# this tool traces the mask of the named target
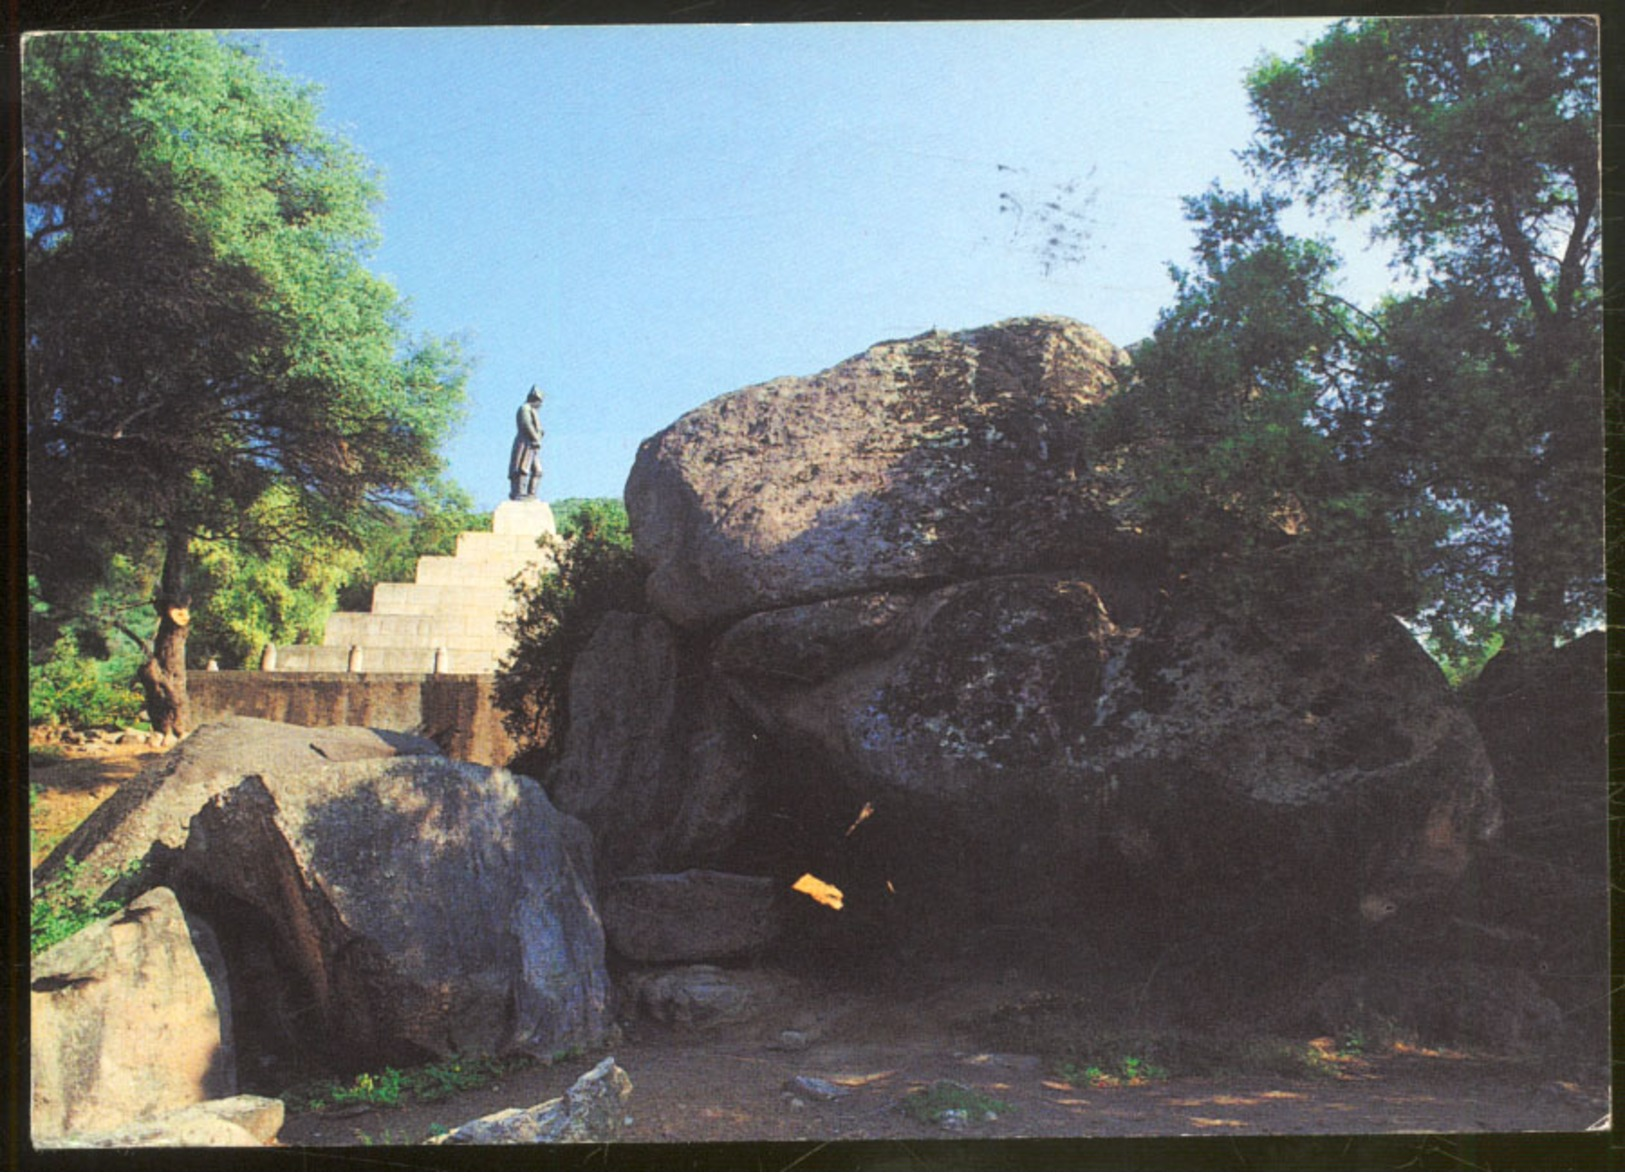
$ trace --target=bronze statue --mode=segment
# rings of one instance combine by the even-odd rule
[[[509,456],[510,500],[534,500],[537,496],[537,488],[542,472],[540,450],[543,433],[539,420],[539,408],[543,400],[543,394],[539,387],[533,385],[524,403],[517,412],[517,433]]]

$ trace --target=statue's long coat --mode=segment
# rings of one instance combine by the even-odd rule
[[[510,455],[509,477],[527,477],[541,474],[540,453],[542,434],[537,411],[534,405],[527,403],[519,408],[517,415],[517,432]]]

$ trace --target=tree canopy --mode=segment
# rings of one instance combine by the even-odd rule
[[[1125,391],[1105,404],[1095,425],[1097,445],[1119,455],[1130,469],[1128,506],[1146,534],[1162,537],[1179,566],[1226,576],[1232,588],[1294,585],[1297,592],[1349,597],[1356,593],[1381,611],[1404,611],[1416,605],[1389,533],[1380,494],[1367,477],[1363,453],[1343,445],[1332,421],[1349,388],[1366,329],[1359,312],[1333,291],[1338,258],[1327,242],[1288,235],[1278,223],[1285,199],[1214,188],[1186,202],[1187,216],[1198,227],[1194,269],[1174,268],[1177,300],[1161,314],[1154,336],[1137,348]]]
[[[1429,568],[1438,616],[1450,618],[1510,600],[1512,638],[1519,644],[1545,645],[1602,608],[1602,407],[1597,24],[1589,17],[1347,21],[1291,60],[1268,59],[1248,81],[1260,131],[1250,156],[1261,173],[1292,185],[1315,205],[1369,214],[1421,289],[1380,307],[1362,357],[1362,395],[1336,426],[1381,457],[1390,489],[1450,514],[1453,521]]]
[[[40,34],[25,44],[23,80],[29,561],[43,601],[64,613],[81,608],[104,579],[111,559],[162,560],[158,662],[184,682],[184,638],[189,619],[186,571],[194,540],[254,545],[346,541],[377,507],[406,502],[439,467],[438,447],[460,419],[466,364],[455,341],[410,336],[401,297],[365,265],[375,238],[379,180],[355,149],[320,127],[314,92],[277,75],[246,46],[204,32]]]
[[[1265,59],[1248,80],[1259,133],[1246,157],[1259,179],[1285,188],[1254,195],[1213,190],[1187,205],[1197,231],[1194,271],[1175,270],[1177,297],[1137,356],[1129,392],[1105,416],[1102,435],[1145,475],[1138,508],[1157,517],[1191,564],[1251,547],[1310,558],[1326,583],[1359,588],[1373,604],[1428,626],[1439,651],[1454,657],[1504,637],[1518,647],[1546,648],[1602,611],[1602,476],[1596,23],[1583,17],[1343,21],[1293,59]],[[1293,190],[1313,209],[1368,216],[1413,287],[1363,309],[1337,295],[1338,260],[1326,243],[1287,235],[1278,222]]]

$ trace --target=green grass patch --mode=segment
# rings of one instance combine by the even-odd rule
[[[289,1113],[315,1112],[356,1105],[384,1108],[440,1102],[466,1091],[488,1087],[504,1076],[543,1064],[537,1059],[522,1055],[506,1058],[460,1055],[448,1059],[405,1068],[388,1067],[376,1073],[362,1073],[349,1080],[323,1079],[302,1083],[280,1095]],[[577,1050],[559,1055],[554,1061],[576,1056]]]
[[[1153,1081],[1168,1078],[1169,1072],[1164,1066],[1133,1054],[1123,1054],[1115,1062],[1101,1063],[1081,1063],[1065,1059],[1055,1065],[1055,1073],[1062,1080],[1074,1086],[1085,1086],[1099,1089],[1126,1086],[1141,1086]]]
[[[907,1095],[901,1103],[903,1111],[922,1124],[942,1126],[954,1123],[966,1124],[991,1120],[1013,1111],[1012,1105],[955,1082],[943,1080]]]

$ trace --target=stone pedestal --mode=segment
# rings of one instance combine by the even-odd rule
[[[549,503],[540,500],[528,499],[524,500],[505,500],[496,507],[493,517],[492,532],[497,535],[520,535],[532,538],[545,533],[556,533],[556,525]]]

